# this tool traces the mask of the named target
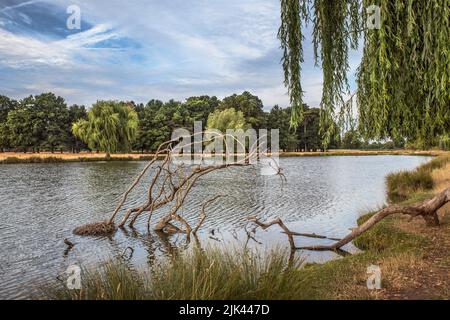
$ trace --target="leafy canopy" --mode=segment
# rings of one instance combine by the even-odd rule
[[[73,133],[87,144],[90,149],[103,151],[107,153],[122,152],[126,152],[130,151],[133,140],[136,135],[138,124],[138,118],[137,114],[131,106],[123,102],[111,101],[99,101],[92,106],[88,114],[88,120],[81,119],[73,124],[72,129]]]
[[[222,110],[217,110],[208,116],[207,127],[209,129],[216,129],[226,134],[227,129],[241,129],[245,130],[250,127],[246,124],[246,120],[242,111],[237,111],[233,108]]]

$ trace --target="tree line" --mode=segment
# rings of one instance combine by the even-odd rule
[[[173,130],[177,128],[185,128],[192,131],[195,121],[201,121],[204,128],[216,128],[220,130],[253,128],[257,130],[263,128],[280,130],[280,149],[287,151],[295,151],[323,149],[322,139],[320,131],[320,109],[304,105],[305,112],[302,122],[295,131],[290,126],[291,109],[275,106],[269,111],[264,111],[262,101],[256,96],[246,91],[241,94],[234,94],[221,100],[214,96],[192,96],[182,102],[174,100],[164,101],[152,99],[146,104],[141,103],[117,101],[98,101],[88,110],[85,106],[75,105],[68,106],[63,98],[52,93],[45,93],[16,101],[5,96],[0,96],[0,151],[39,152],[43,151],[58,152],[79,152],[83,150],[102,151],[109,153],[137,151],[141,153],[155,151],[161,143],[170,139]],[[364,142],[355,130],[349,130],[342,137],[338,135],[329,143],[329,148],[385,148],[385,144],[379,143],[370,145]],[[387,147],[402,147],[402,142],[396,144],[392,143]]]

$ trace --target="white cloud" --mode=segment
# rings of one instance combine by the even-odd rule
[[[13,68],[23,68],[36,67],[40,65],[47,65],[63,67],[65,68],[76,65],[76,56],[83,56],[88,57],[91,59],[104,59],[106,53],[94,53],[87,47],[108,39],[114,38],[116,36],[107,25],[97,25],[91,29],[81,32],[58,41],[43,41],[27,36],[14,34],[0,28],[0,63]]]
[[[97,99],[120,99],[146,102],[150,98],[166,99],[173,98],[181,100],[191,95],[205,94],[223,96],[248,90],[262,99],[267,108],[275,104],[287,106],[289,101],[283,82],[277,33],[279,22],[279,0],[173,0],[169,1],[151,0],[137,0],[128,2],[125,7],[122,0],[46,0],[63,8],[76,3],[81,9],[82,19],[95,25],[92,29],[55,41],[44,41],[28,36],[9,33],[0,27],[0,67],[8,68],[8,76],[0,76],[0,87],[22,96],[35,92],[56,88],[72,103],[92,104]],[[313,106],[320,104],[322,85],[321,70],[313,67],[311,46],[308,39],[305,45],[305,63],[303,67],[302,85],[305,92],[305,102]],[[140,45],[139,49],[92,49],[95,44],[122,37],[131,39]],[[351,58],[352,70],[359,60]],[[28,1],[29,6],[38,1]],[[41,80],[44,74],[46,81]]]

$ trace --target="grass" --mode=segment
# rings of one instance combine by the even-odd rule
[[[434,183],[434,189],[438,192],[443,191],[446,187],[450,186],[450,161],[445,164],[445,165],[438,169],[437,169],[432,172],[432,176]]]
[[[0,164],[35,163],[75,162],[117,161],[148,161],[153,159],[154,154],[140,154],[136,153],[120,154],[112,154],[110,158],[106,158],[106,153],[94,153],[90,152],[76,153],[56,153],[42,152],[38,154],[9,152],[0,153]],[[442,154],[442,151],[435,150],[431,151],[399,150],[351,150],[338,149],[334,150],[329,150],[326,152],[282,152],[279,157],[326,156],[352,156],[375,155],[418,155],[429,156]]]
[[[262,255],[244,250],[224,250],[212,247],[205,250],[196,249],[188,253],[181,254],[152,266],[151,270],[135,270],[131,268],[121,259],[113,259],[107,262],[97,270],[90,269],[82,271],[82,290],[68,290],[62,285],[55,288],[44,289],[45,297],[51,299],[75,299],[104,300],[129,299],[134,300],[149,299],[153,300],[170,299],[206,300],[213,299],[219,300],[236,299],[294,299],[300,295],[303,288],[303,280],[297,271],[302,261],[298,259],[291,265],[288,264],[286,251],[274,250],[266,255]]]
[[[410,171],[402,171],[394,173],[388,175],[386,179],[388,194],[388,198],[390,201],[395,203],[407,200],[412,195],[421,192],[425,192],[434,189],[436,183],[441,184],[441,185],[446,183],[449,175],[448,174],[450,170],[448,167],[450,163],[450,156],[447,155],[438,157],[425,164],[420,166],[414,170]],[[436,171],[446,167],[446,170],[436,172]],[[441,177],[434,176],[431,174],[437,174]],[[438,181],[435,179],[441,179]]]

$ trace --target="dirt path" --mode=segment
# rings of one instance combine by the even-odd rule
[[[396,225],[402,230],[425,237],[430,240],[430,244],[425,252],[418,261],[414,261],[411,265],[398,269],[395,275],[391,280],[396,285],[391,289],[383,290],[382,299],[404,299],[408,300],[423,299],[450,299],[450,204],[439,211],[442,226],[438,227],[427,227],[423,221],[418,220],[410,222],[407,218],[400,218]]]

